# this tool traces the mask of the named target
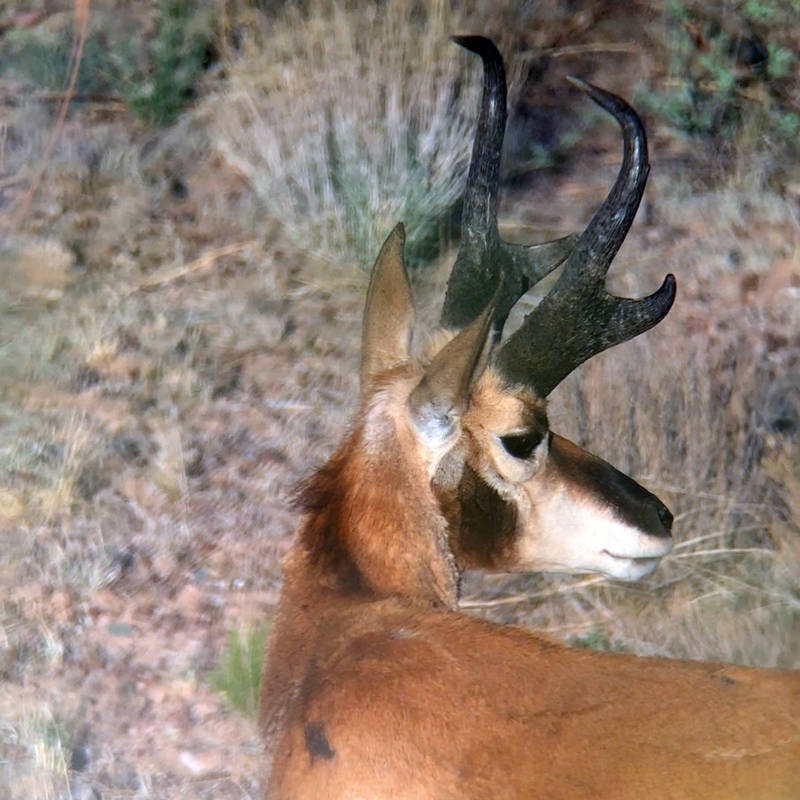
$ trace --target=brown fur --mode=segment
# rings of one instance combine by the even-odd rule
[[[737,798],[796,800],[800,795],[800,675],[575,651],[549,643],[521,630],[501,627],[431,605],[430,597],[383,596],[364,587],[348,592],[326,587],[327,578],[292,554],[286,563],[287,584],[275,626],[265,678],[261,725],[275,754],[269,800],[417,798],[564,798],[722,800]],[[324,731],[324,759],[308,743],[308,729]]]

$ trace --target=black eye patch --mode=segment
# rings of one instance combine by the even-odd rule
[[[517,459],[528,459],[544,438],[546,432],[537,429],[518,435],[509,435],[499,437],[502,446],[508,454]]]

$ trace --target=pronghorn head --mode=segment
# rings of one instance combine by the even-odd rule
[[[414,597],[449,606],[456,605],[459,570],[596,572],[631,581],[651,572],[672,547],[670,512],[656,497],[613,467],[550,431],[545,398],[562,379],[591,356],[646,331],[666,315],[676,295],[672,275],[653,296],[637,301],[610,296],[603,287],[606,273],[631,224],[642,195],[648,171],[645,132],[636,114],[623,100],[594,87],[580,85],[593,100],[617,118],[624,136],[624,159],[614,187],[583,234],[528,248],[503,243],[497,231],[497,187],[506,111],[505,73],[501,56],[489,39],[465,36],[456,41],[482,56],[485,67],[483,99],[465,197],[462,244],[448,284],[442,320],[447,342],[425,365],[411,355],[415,318],[413,298],[403,259],[404,232],[401,224],[389,236],[374,266],[364,314],[361,375],[362,407],[351,433],[332,460],[302,487],[300,507],[311,513],[301,536],[300,558],[315,560],[316,572],[337,589]],[[510,310],[531,285],[563,263],[563,271],[552,290],[505,342],[498,344]]]
[[[446,455],[462,440],[461,419],[468,406],[474,383],[484,364],[495,305],[493,300],[424,366],[410,352],[415,320],[413,297],[403,257],[404,229],[400,223],[386,240],[377,259],[370,282],[363,320],[361,379],[361,408],[352,431],[328,464],[308,479],[298,494],[299,507],[310,514],[300,534],[299,556],[322,578],[323,584],[338,591],[412,597],[452,608],[457,602],[458,575],[448,539],[448,524],[433,488],[433,479]]]
[[[635,580],[651,572],[672,548],[670,512],[659,499],[612,466],[550,431],[545,398],[571,371],[597,353],[641,334],[659,322],[672,306],[677,285],[670,274],[656,293],[639,301],[615,297],[604,290],[605,275],[631,225],[643,193],[649,169],[645,132],[636,112],[621,99],[595,87],[575,82],[593,101],[615,117],[623,132],[624,158],[612,190],[582,235],[528,248],[510,245],[500,239],[497,229],[497,186],[506,115],[506,88],[503,61],[493,42],[481,37],[458,37],[454,41],[482,57],[484,65],[483,99],[464,202],[462,244],[448,284],[442,320],[444,330],[461,330],[485,311],[487,299],[497,293],[492,319],[495,341],[499,341],[508,312],[531,285],[563,263],[563,270],[553,289],[525,319],[521,327],[491,353],[486,366],[476,378],[469,406],[462,417],[462,437],[443,461],[433,481],[451,527],[451,545],[460,567],[508,571],[596,572],[624,580]]]

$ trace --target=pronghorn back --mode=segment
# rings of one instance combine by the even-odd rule
[[[266,795],[269,800],[478,800],[547,798],[551,800],[732,800],[797,800],[800,796],[800,674],[577,651],[525,630],[501,626],[458,613],[459,575],[466,568],[502,571],[536,569],[598,572],[631,581],[652,570],[671,547],[671,514],[659,500],[621,472],[549,431],[545,397],[562,378],[591,355],[652,327],[667,313],[674,297],[674,280],[640,302],[605,294],[602,279],[635,214],[647,174],[646,140],[634,111],[617,97],[588,86],[587,93],[616,117],[622,127],[626,154],[615,187],[583,235],[529,250],[515,249],[496,236],[496,172],[504,125],[505,91],[502,61],[490,41],[468,36],[458,41],[485,59],[484,99],[465,202],[466,232],[445,300],[446,345],[428,361],[413,357],[414,305],[403,260],[403,226],[393,230],[376,261],[365,307],[360,406],[353,427],[332,459],[300,488],[297,501],[304,520],[284,563],[284,585],[266,657],[259,722],[266,744]],[[529,285],[566,260],[563,273],[552,292],[508,341],[493,348],[510,308]]]

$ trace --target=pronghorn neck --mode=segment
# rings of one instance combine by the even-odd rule
[[[305,582],[311,581],[316,588],[341,594],[380,597],[395,596],[453,608],[457,601],[457,579],[447,540],[447,525],[431,486],[432,456],[407,414],[403,387],[416,385],[417,374],[410,380],[401,376],[367,400],[359,416],[362,421],[326,465],[306,482],[299,493],[299,507],[307,513],[292,555],[287,561],[288,571],[302,572]]]
[[[434,607],[455,608],[457,601],[457,579],[454,561],[448,547],[447,525],[431,486],[431,478],[449,442],[424,436],[411,419],[410,398],[424,371],[409,361],[372,380],[352,431],[329,461],[299,488],[296,506],[306,514],[296,538],[283,563],[284,583],[264,667],[268,676],[262,687],[260,724],[271,755],[304,684],[303,678],[317,641],[329,629],[331,615],[353,613],[357,616],[361,607],[380,607],[398,601],[423,613]],[[268,759],[266,774],[272,768]]]

